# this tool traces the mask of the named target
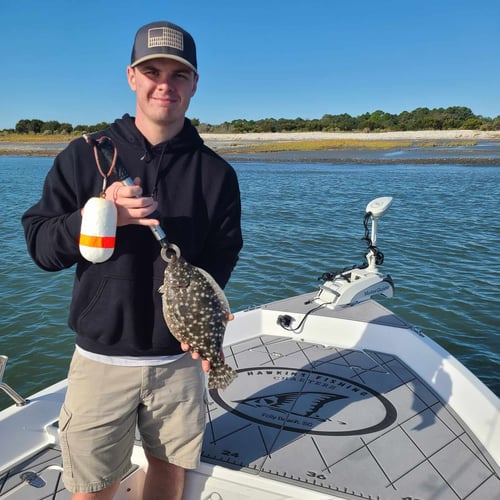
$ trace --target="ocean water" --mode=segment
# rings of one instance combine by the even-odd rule
[[[393,276],[396,288],[395,297],[380,301],[447,349],[496,393],[500,395],[500,291],[500,165],[472,166],[446,164],[402,165],[240,161],[233,163],[240,180],[245,245],[226,292],[234,312],[282,298],[315,290],[323,273],[362,263],[365,252],[363,217],[367,203],[378,196],[393,196],[393,205],[379,222],[377,245],[386,257],[380,270]],[[65,376],[74,345],[74,336],[66,324],[72,284],[72,270],[50,273],[38,269],[27,255],[20,217],[40,196],[43,180],[52,163],[52,158],[0,157],[0,205],[1,209],[0,228],[0,353],[10,357],[4,381],[26,396]],[[11,402],[0,392],[0,408]]]

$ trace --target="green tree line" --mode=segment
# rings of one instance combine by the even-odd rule
[[[14,129],[5,129],[1,132],[7,133],[30,134],[38,134],[47,135],[98,132],[104,128],[109,124],[107,122],[103,122],[93,125],[78,125],[74,127],[71,123],[61,123],[55,120],[47,121],[43,121],[39,119],[20,119],[17,123]]]
[[[195,118],[191,120],[200,132],[225,133],[270,132],[296,132],[319,131],[329,132],[346,131],[402,131],[466,129],[479,130],[500,130],[500,116],[492,118],[475,115],[470,108],[458,106],[444,108],[417,108],[412,111],[404,111],[398,114],[392,114],[379,110],[354,117],[346,113],[340,114],[326,114],[320,119],[302,119],[268,118],[256,120],[239,119],[215,125],[201,122]],[[14,132],[20,134],[73,134],[99,131],[106,127],[109,123],[103,122],[92,125],[78,125],[74,127],[68,123],[61,123],[57,121],[44,121],[37,119],[22,119],[16,125],[14,130],[3,130],[4,133]]]

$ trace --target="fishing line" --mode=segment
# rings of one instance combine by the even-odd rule
[[[97,167],[99,172],[103,178],[103,184],[102,191],[100,196],[105,198],[105,193],[107,182],[107,180],[113,172],[116,165],[117,160],[118,156],[118,152],[116,147],[112,141],[107,136],[103,136],[95,140],[86,134],[83,135],[86,142],[93,147],[94,154]],[[105,174],[101,164],[98,151],[98,145],[105,140],[111,142],[113,146],[113,156],[107,172]]]

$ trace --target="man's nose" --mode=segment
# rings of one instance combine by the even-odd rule
[[[158,81],[159,86],[168,90],[173,88],[174,84],[174,80],[172,76],[167,74],[165,75],[160,77]]]

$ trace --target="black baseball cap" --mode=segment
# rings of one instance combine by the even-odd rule
[[[172,23],[165,21],[158,21],[146,25],[140,28],[136,35],[131,56],[131,66],[133,67],[145,61],[156,58],[168,58],[180,61],[195,72],[197,72],[197,67],[196,48],[194,40],[190,34],[180,27]]]

